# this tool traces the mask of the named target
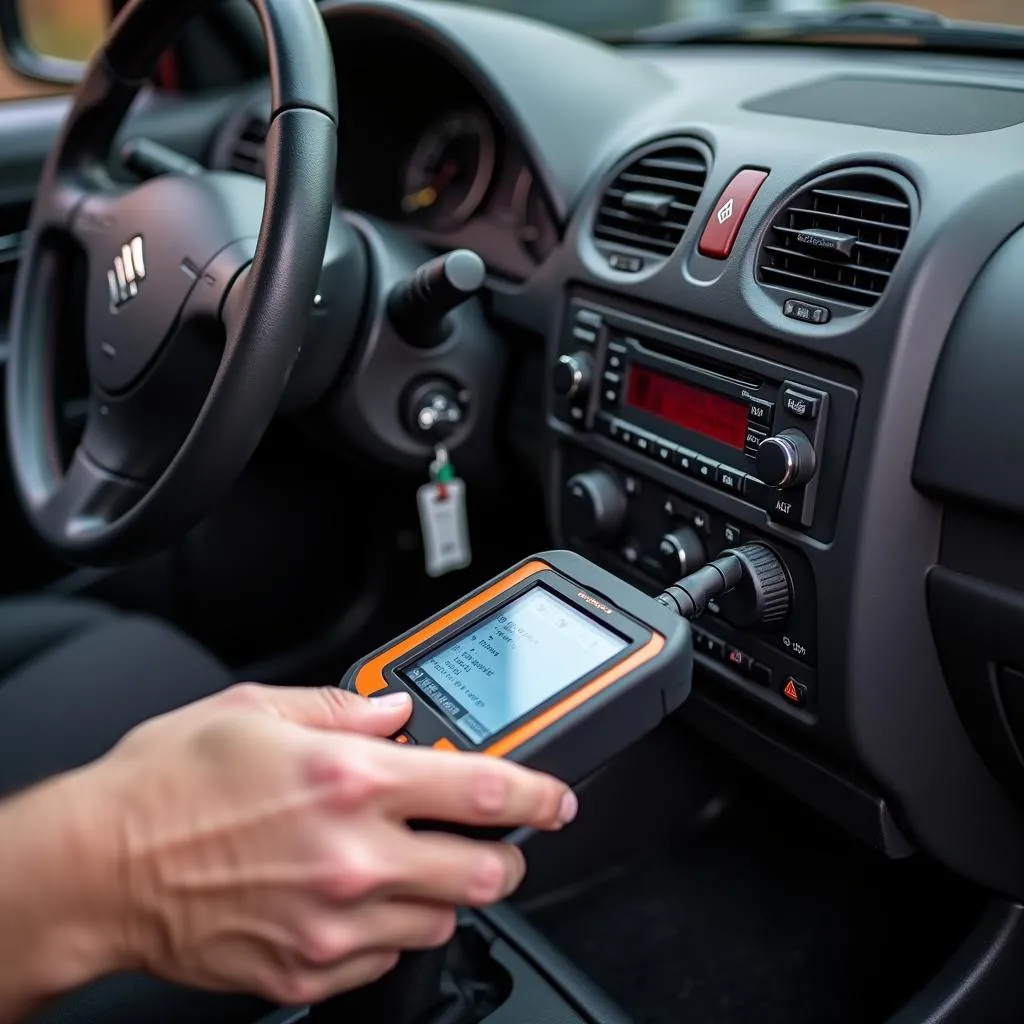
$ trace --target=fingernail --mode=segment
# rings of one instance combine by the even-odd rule
[[[386,709],[391,709],[401,707],[407,707],[411,701],[411,697],[407,694],[403,693],[390,693],[379,696],[371,697],[371,702],[378,707]]]
[[[578,811],[578,799],[572,790],[567,790],[563,796],[559,807],[558,818],[561,825],[568,825],[576,818]]]
[[[505,899],[512,894],[520,885],[525,877],[526,867],[526,863],[525,858],[517,848],[516,851],[517,855],[511,867],[511,871],[506,875],[506,885],[504,895]]]

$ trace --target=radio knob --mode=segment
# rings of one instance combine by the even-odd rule
[[[553,384],[556,394],[569,399],[583,400],[589,392],[593,377],[593,364],[591,356],[584,351],[560,356],[553,373]]]
[[[806,435],[796,429],[787,429],[779,434],[762,440],[757,450],[756,463],[758,476],[769,486],[778,489],[787,489],[805,484],[812,479],[816,471],[816,457],[812,443]]]
[[[673,583],[694,572],[706,564],[707,554],[704,544],[695,530],[688,527],[682,527],[665,535],[660,541],[658,552],[663,578]]]
[[[627,507],[627,499],[616,477],[608,470],[599,469],[578,474],[570,478],[566,484],[563,505],[563,523],[567,535],[586,540],[614,539],[621,531],[625,522]]]

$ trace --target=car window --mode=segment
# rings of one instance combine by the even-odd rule
[[[62,60],[84,61],[89,58],[102,39],[109,22],[109,0],[18,0],[19,15],[26,44],[37,53]],[[16,99],[59,91],[68,87],[31,80],[12,69],[6,49],[0,49],[0,101]]]
[[[600,35],[626,32],[685,18],[712,18],[746,13],[830,11],[840,9],[853,0],[462,0],[467,3],[514,12],[589,34]],[[955,19],[1024,25],[1024,0],[908,0],[913,6]]]
[[[18,4],[23,33],[28,46],[39,54],[64,60],[87,61],[102,39],[109,20],[109,0],[19,0]]]

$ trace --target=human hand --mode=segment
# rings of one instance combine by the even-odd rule
[[[246,684],[141,725],[84,774],[92,776],[82,791],[103,794],[104,814],[118,839],[116,867],[110,883],[117,907],[118,969],[141,969],[190,986],[255,994],[286,1004],[310,1003],[375,980],[396,964],[400,951],[445,945],[455,930],[455,906],[483,906],[507,897],[520,883],[526,867],[520,850],[509,845],[408,829],[408,820],[445,821],[469,825],[557,829],[574,818],[577,800],[565,784],[510,763],[485,756],[406,747],[384,740],[404,724],[412,707],[407,697],[373,702],[335,688],[300,690]]]

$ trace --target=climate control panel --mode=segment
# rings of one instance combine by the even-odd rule
[[[558,453],[560,489],[558,504],[560,541],[655,595],[716,557],[724,550],[754,540],[769,544],[783,565],[785,577],[761,579],[764,574],[750,573],[757,592],[735,591],[713,603],[694,626],[695,646],[699,661],[714,681],[811,722],[816,708],[816,598],[813,574],[804,554],[707,505],[681,497],[655,479],[596,458],[584,449],[567,445]]]

